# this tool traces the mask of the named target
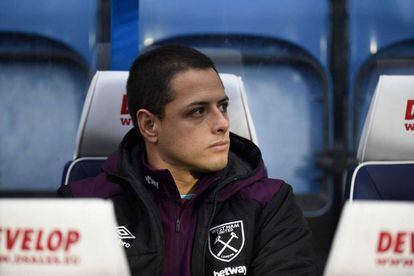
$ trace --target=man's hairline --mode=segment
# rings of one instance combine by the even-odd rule
[[[162,121],[165,116],[165,109],[167,105],[173,101],[174,101],[175,97],[175,92],[172,87],[172,85],[171,85],[173,81],[178,75],[183,74],[191,70],[200,71],[205,71],[210,70],[210,69],[214,71],[218,78],[224,91],[224,85],[216,68],[212,66],[204,68],[200,68],[188,66],[188,67],[184,68],[181,70],[179,70],[173,74],[172,75],[169,79],[168,82],[166,92],[169,93],[169,101],[166,102],[161,111],[161,114],[153,114],[156,116]],[[152,112],[148,110],[148,111],[152,113]],[[144,109],[146,108],[141,108]]]

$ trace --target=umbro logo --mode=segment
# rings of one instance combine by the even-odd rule
[[[239,220],[219,225],[214,227],[209,230],[209,235],[208,240],[209,250],[213,257],[221,261],[225,262],[229,262],[233,260],[242,250],[244,245],[245,240],[243,224],[243,220]]]
[[[130,246],[130,243],[122,241],[124,240],[122,239],[135,239],[136,237],[124,226],[119,226],[115,228],[117,229],[116,230],[117,236],[119,239],[121,245],[127,248],[131,247]]]
[[[154,185],[158,190],[159,186],[158,182],[154,180],[151,176],[147,175],[146,177],[145,175],[145,180],[146,180],[148,184]]]

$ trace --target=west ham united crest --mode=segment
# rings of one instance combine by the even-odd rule
[[[209,250],[212,255],[217,259],[224,262],[230,262],[240,253],[243,248],[245,240],[243,224],[243,220],[240,220],[219,225],[214,227],[209,230],[209,235],[208,239],[209,245]]]

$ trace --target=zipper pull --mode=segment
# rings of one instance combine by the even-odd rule
[[[176,225],[175,229],[178,234],[180,231],[180,219],[177,219],[176,221]]]

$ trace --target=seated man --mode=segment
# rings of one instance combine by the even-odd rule
[[[113,201],[119,226],[118,233],[123,239],[121,243],[125,248],[132,275],[316,275],[317,271],[311,247],[311,233],[301,211],[295,202],[291,187],[282,181],[267,178],[260,151],[253,143],[230,132],[227,111],[229,102],[214,64],[207,56],[191,48],[175,45],[160,47],[145,53],[136,59],[130,70],[127,86],[128,108],[135,127],[126,134],[117,151],[110,156],[97,177],[72,183],[59,189],[59,195],[67,197],[96,197],[109,198]]]

